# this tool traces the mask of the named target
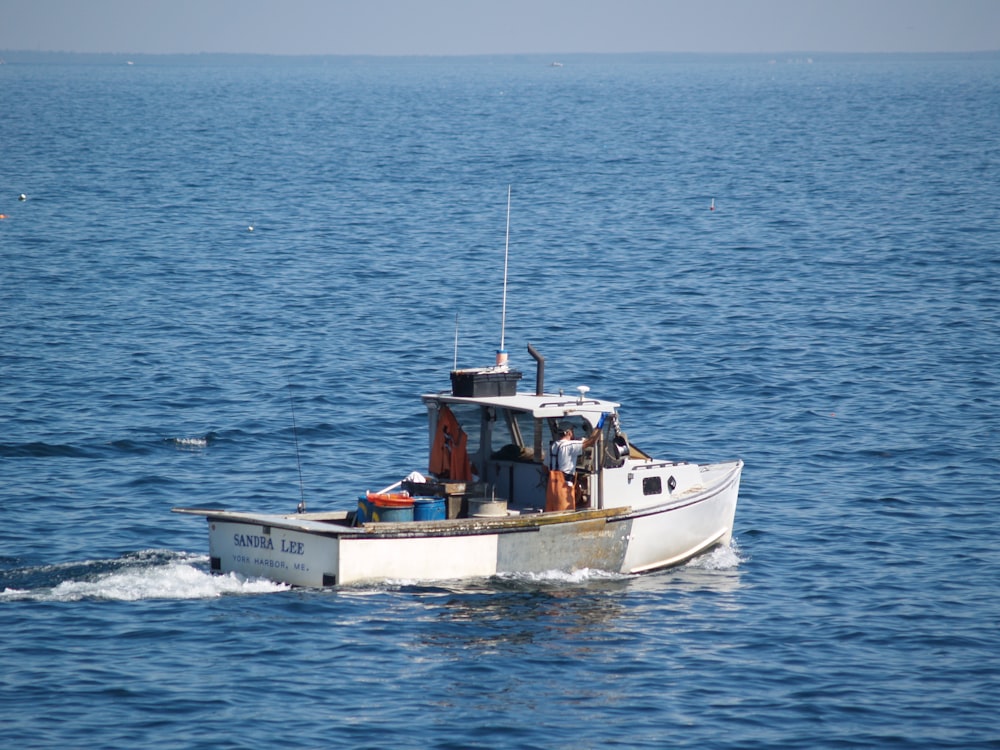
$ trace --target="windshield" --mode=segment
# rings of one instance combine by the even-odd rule
[[[535,430],[535,421],[529,413],[504,409],[498,409],[492,422],[490,453],[491,457],[510,460],[533,460],[534,454]]]

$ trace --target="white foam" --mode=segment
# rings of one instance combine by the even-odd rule
[[[731,570],[739,567],[740,563],[744,561],[739,552],[738,546],[734,542],[727,546],[719,546],[704,554],[689,561],[685,566],[687,568],[709,570]]]
[[[179,438],[173,438],[168,441],[171,442],[180,449],[196,450],[206,448],[208,444],[208,439],[205,437],[183,437]]]
[[[479,585],[488,584],[488,578],[470,580],[458,579],[390,579],[379,581],[358,582],[339,589],[345,595],[379,593],[388,590],[413,587],[440,587],[442,591],[451,592],[463,590],[479,590]],[[554,570],[535,573],[526,572],[512,573],[498,573],[494,578],[509,582],[536,583],[582,583],[595,580],[623,580],[632,577],[628,575],[589,569],[583,569],[570,572]]]
[[[31,590],[7,589],[0,593],[0,600],[23,600],[73,602],[85,599],[123,601],[135,601],[151,599],[193,599],[216,598],[224,595],[269,593],[289,590],[289,586],[262,579],[247,579],[234,574],[214,575],[196,566],[190,557],[155,565],[131,567],[99,575],[90,580],[65,580],[52,587]]]
[[[556,570],[537,572],[499,573],[495,577],[505,581],[535,584],[580,584],[595,581],[611,581],[635,579],[635,575],[585,568],[569,572]],[[701,555],[674,569],[675,571],[684,570],[723,571],[737,569],[740,563],[744,561],[734,540],[729,546],[717,547],[706,553]],[[351,587],[351,591],[380,591],[388,589],[438,584],[450,588],[458,582],[454,581],[432,581],[417,579],[395,579],[372,583],[359,584]]]
[[[503,574],[498,577],[516,581],[566,583],[576,584],[597,580],[623,580],[631,577],[625,574],[616,573],[594,569],[585,568],[568,572],[556,570],[552,570],[536,573]]]

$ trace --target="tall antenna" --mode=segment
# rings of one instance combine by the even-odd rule
[[[298,469],[300,492],[300,501],[297,507],[297,513],[304,513],[306,508],[306,503],[304,495],[304,488],[302,476],[301,463],[294,407],[294,401],[292,395],[291,381],[287,381],[289,399],[291,411],[293,431]]]
[[[508,190],[506,230],[504,266],[503,291],[502,313],[500,347],[497,353],[497,366],[502,366],[506,365],[507,357],[507,353],[505,349],[505,327],[507,288],[508,265],[509,239],[510,221],[511,187],[509,183]]]
[[[459,315],[456,311],[455,318],[455,330],[454,353],[454,360],[453,369],[457,371],[458,340],[459,342]]]

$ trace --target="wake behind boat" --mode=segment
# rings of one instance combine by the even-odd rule
[[[412,472],[387,489],[359,497],[356,509],[326,512],[277,514],[177,507],[174,511],[207,517],[211,569],[308,587],[392,580],[442,580],[587,569],[632,575],[677,565],[731,539],[743,461],[698,464],[653,458],[631,443],[619,424],[618,403],[591,397],[583,386],[575,397],[544,392],[544,359],[528,344],[528,351],[538,362],[535,393],[517,391],[521,373],[508,367],[505,354],[494,367],[451,371],[452,389],[424,395],[430,436],[427,473]],[[568,435],[586,436],[571,471],[564,473],[556,465],[560,442]]]

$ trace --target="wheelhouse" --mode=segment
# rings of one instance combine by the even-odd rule
[[[587,397],[583,387],[578,397],[550,394],[534,395],[522,394],[472,397],[456,396],[452,393],[427,394],[422,397],[427,407],[431,451],[429,465],[431,472],[441,481],[479,483],[507,501],[510,508],[531,511],[544,510],[548,447],[559,437],[558,426],[568,422],[573,425],[576,437],[590,436],[603,415],[607,415],[597,444],[585,452],[577,468],[579,507],[596,509],[606,507],[600,479],[603,470],[621,467],[631,450],[624,435],[618,428],[617,415],[618,403]]]

